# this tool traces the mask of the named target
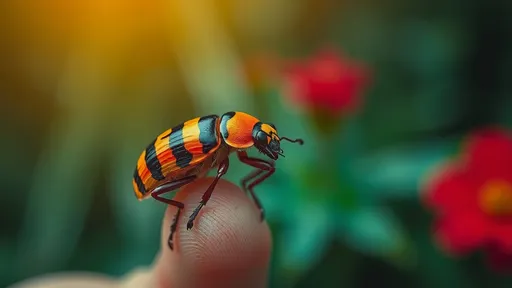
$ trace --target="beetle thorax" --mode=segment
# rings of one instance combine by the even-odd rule
[[[229,112],[224,114],[221,118],[220,123],[220,130],[221,136],[224,142],[225,143],[233,148],[240,149],[246,149],[252,147],[254,144],[252,134],[255,124],[259,122],[259,120],[253,116],[243,112]]]

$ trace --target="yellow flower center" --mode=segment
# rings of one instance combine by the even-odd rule
[[[490,215],[499,216],[512,215],[512,183],[506,181],[496,180],[488,181],[482,188],[480,196],[480,202],[482,210]]]

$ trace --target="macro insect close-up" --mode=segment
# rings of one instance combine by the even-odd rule
[[[261,122],[258,118],[243,112],[228,112],[220,116],[214,115],[194,118],[165,131],[155,138],[140,155],[133,176],[133,185],[136,197],[141,200],[151,197],[166,204],[178,207],[175,217],[171,223],[168,244],[170,250],[174,249],[173,237],[179,221],[181,211],[184,207],[183,203],[161,196],[164,194],[181,188],[199,178],[206,176],[209,170],[218,167],[216,176],[208,188],[204,193],[201,200],[187,221],[187,230],[191,229],[199,212],[207,203],[214,190],[217,183],[228,170],[229,166],[229,154],[236,152],[239,160],[244,163],[256,169],[241,180],[241,185],[245,192],[251,196],[260,212],[260,220],[264,221],[264,209],[253,189],[274,173],[275,169],[274,161],[285,154],[281,146],[282,141],[296,142],[302,145],[303,139],[292,139],[278,135],[277,129],[273,124]],[[260,159],[248,156],[246,150],[254,146],[259,152],[267,156],[270,160]]]
[[[510,1],[277,1],[156,1],[52,0],[44,1],[0,1],[0,61],[1,173],[0,288],[152,288],[248,287],[254,288],[357,287],[511,287],[512,277],[512,112],[512,5]]]

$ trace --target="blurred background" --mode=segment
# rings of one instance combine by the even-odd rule
[[[275,242],[268,287],[373,287],[384,284],[399,287],[510,287],[511,281],[488,265],[480,249],[455,258],[435,241],[433,213],[423,205],[421,184],[438,164],[456,155],[466,136],[481,127],[494,124],[506,129],[512,125],[512,29],[511,4],[505,1],[351,1],[347,0],[145,1],[20,1],[0,1],[0,150],[2,162],[0,180],[2,199],[0,206],[0,284],[1,288],[25,278],[57,271],[86,270],[117,276],[152,262],[159,245],[161,219],[165,206],[155,201],[139,202],[134,198],[131,179],[138,155],[155,136],[172,126],[197,116],[234,110],[245,111],[276,125],[281,135],[305,138],[305,146],[283,144],[287,157],[278,162],[278,173],[256,189],[265,207]],[[233,160],[227,178],[236,183],[251,170]]]

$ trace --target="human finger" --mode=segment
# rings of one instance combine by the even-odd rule
[[[103,275],[93,273],[81,272],[66,272],[64,273],[57,273],[31,278],[14,284],[8,287],[11,288],[66,288],[70,287],[77,288],[111,288],[118,287],[118,284],[116,280]]]
[[[186,206],[179,219],[177,232],[174,239],[174,251],[169,250],[167,243],[171,221],[176,213],[176,207],[169,206],[165,214],[162,228],[161,251],[155,263],[154,271],[155,279],[161,287],[265,287],[267,282],[267,276],[272,244],[270,231],[266,222],[261,222],[259,213],[253,201],[237,186],[227,181],[219,181],[207,205],[203,207],[196,219],[191,230],[185,229],[188,218],[199,203],[201,197],[213,180],[207,178],[196,181],[177,193],[175,200],[183,202]]]

